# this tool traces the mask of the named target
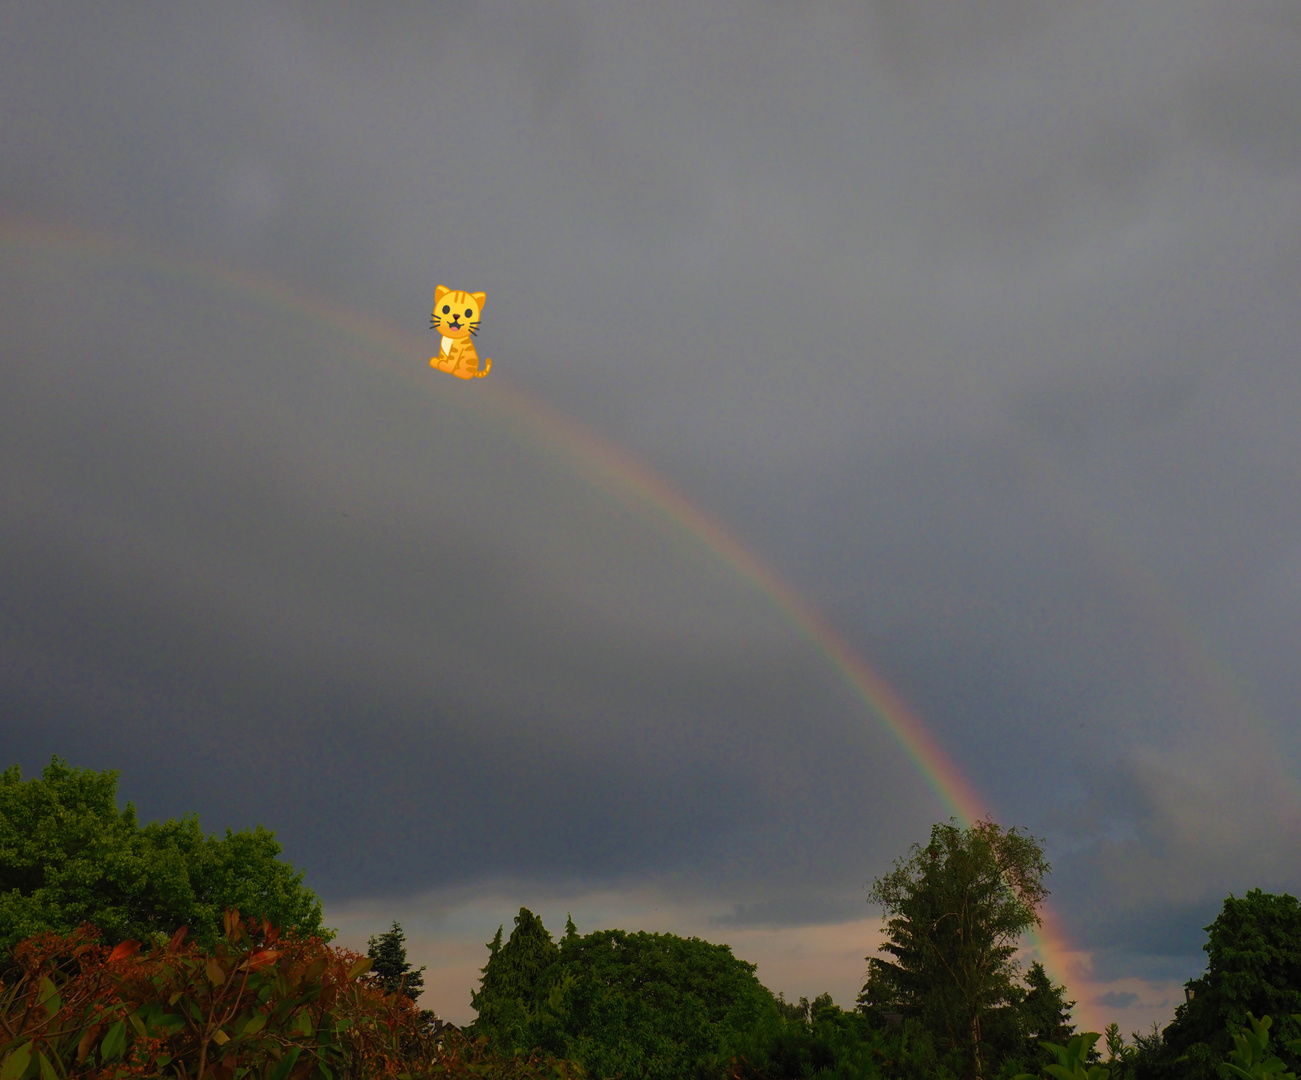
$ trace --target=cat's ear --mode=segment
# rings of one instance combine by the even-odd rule
[[[435,305],[451,290],[446,287],[438,284],[435,289]]]
[[[477,307],[481,313],[485,299],[485,294],[480,292],[481,293],[475,293],[469,294],[476,303]]]

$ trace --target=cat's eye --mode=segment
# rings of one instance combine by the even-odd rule
[[[446,314],[450,313],[450,306],[446,305],[442,309],[444,314]]]
[[[473,309],[467,309],[465,313],[467,318],[471,318],[473,315]]]

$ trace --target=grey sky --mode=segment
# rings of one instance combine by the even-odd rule
[[[149,815],[198,810],[208,828],[266,822],[337,911],[473,907],[477,897],[670,894],[716,926],[814,927],[864,917],[863,886],[945,811],[827,663],[769,598],[684,529],[516,421],[498,386],[523,389],[661,472],[787,578],[910,703],[1002,820],[1048,837],[1053,907],[1117,1017],[1162,1016],[1125,978],[1167,988],[1199,972],[1201,930],[1229,891],[1300,886],[1296,650],[1301,619],[1301,365],[1301,20],[1289,0],[933,0],[500,3],[447,5],[8,5],[0,14],[0,215],[123,239],[95,254],[0,233],[0,544],[0,752],[34,771],[56,752],[79,764],[122,768],[124,791]],[[429,348],[407,354],[123,253],[137,244],[265,276],[419,338],[438,283],[488,294],[477,348],[495,361],[491,378],[465,385],[428,370]]]

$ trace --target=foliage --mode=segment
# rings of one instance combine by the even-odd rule
[[[754,975],[755,967],[734,957],[729,947],[668,934],[628,933],[607,929],[565,942],[563,963],[549,982],[548,990],[560,992],[558,1013],[567,1021],[562,1029],[568,1054],[597,1074],[654,1078],[680,1077],[713,1055],[726,1055],[728,1044],[763,1020],[778,1017],[772,997]]]
[[[509,940],[502,946],[499,932],[472,1003],[480,1015],[469,1031],[487,1037],[494,1048],[506,1054],[538,1049],[580,1063],[591,1075],[670,1080],[691,1076],[699,1070],[721,1076],[741,1035],[782,1019],[775,1001],[754,975],[754,966],[734,958],[729,947],[671,935],[604,930],[579,937],[571,920],[559,945],[554,944],[537,916],[522,908]]]
[[[1276,1056],[1272,1055],[1269,1049],[1271,1018],[1267,1015],[1258,1020],[1254,1015],[1248,1012],[1249,1030],[1241,1029],[1231,1034],[1235,1048],[1228,1053],[1229,1060],[1221,1065],[1222,1075],[1240,1080],[1296,1080],[1295,1073],[1286,1070],[1284,1062]]]
[[[267,923],[243,922],[234,911],[225,914],[223,933],[211,951],[185,941],[184,927],[167,942],[143,953],[137,942],[124,942],[111,951],[97,943],[98,931],[86,926],[67,936],[47,933],[18,945],[13,980],[0,985],[0,1076],[5,1080],[53,1080],[74,1077],[107,1080],[163,1075],[230,1080],[246,1076],[282,1080],[406,1080],[427,1077],[499,1077],[514,1080],[560,1080],[581,1075],[568,1064],[540,1058],[505,1059],[454,1035],[435,1040],[407,996],[383,994],[373,982],[360,978],[372,965],[369,959],[290,932],[282,936]]]
[[[1025,977],[1028,990],[1019,1008],[1029,1037],[1037,1042],[1044,1041],[1064,1043],[1074,1035],[1074,1025],[1070,1023],[1071,1011],[1076,1003],[1065,999],[1065,986],[1053,986],[1040,961],[1033,961]]]
[[[385,993],[402,993],[413,1001],[423,992],[423,967],[413,971],[406,957],[405,936],[399,923],[395,920],[389,930],[378,937],[372,936],[368,939],[368,957],[374,962],[370,973]]]
[[[776,997],[776,1003],[779,1014],[787,1020],[802,1021],[806,1024],[811,1023],[815,1015],[823,1010],[836,1008],[830,994],[821,994],[810,1003],[806,997],[800,997],[797,1003],[786,1002],[783,994],[779,993]]]
[[[535,1026],[536,1006],[533,1001],[540,978],[559,958],[559,950],[539,918],[526,908],[521,907],[508,942],[502,945],[502,927],[488,945],[490,952],[488,963],[481,971],[480,989],[471,993],[471,1004],[478,1014],[470,1029],[475,1035],[487,1037],[492,1045],[511,1050],[528,1050],[542,1043],[534,1041],[530,1032]]]
[[[1249,1026],[1250,1015],[1283,1017],[1276,1033],[1285,1046],[1301,1034],[1301,1023],[1292,1016],[1301,1010],[1301,906],[1295,897],[1252,890],[1240,899],[1229,895],[1215,921],[1207,929],[1208,969],[1203,976],[1188,983],[1189,1000],[1177,1007],[1173,1022],[1162,1032],[1162,1049],[1154,1063],[1140,1070],[1140,1076],[1161,1080],[1207,1080],[1218,1075],[1218,1065],[1232,1050],[1232,1032]],[[1296,1053],[1290,1050],[1282,1055],[1290,1068],[1297,1064]]]
[[[1053,1061],[1044,1067],[1042,1076],[1051,1080],[1109,1080],[1110,1070],[1104,1066],[1090,1063],[1094,1046],[1101,1036],[1095,1032],[1076,1034],[1063,1046],[1044,1040],[1041,1045],[1052,1054]],[[1038,1080],[1031,1074],[1023,1074],[1015,1080]]]
[[[750,1032],[740,1037],[729,1049],[723,1075],[732,1080],[785,1080],[796,1077],[816,1077],[820,1080],[953,1080],[952,1063],[939,1060],[929,1035],[912,1019],[892,1028],[883,1028],[864,1011],[843,1011],[832,1002],[829,995],[822,995],[804,1012],[792,1015],[790,1010],[800,1008],[783,1002],[787,1011],[776,1018],[765,1016]]]
[[[1108,1054],[1106,1066],[1112,1080],[1132,1080],[1135,1074],[1140,1056],[1143,1050],[1144,1038],[1136,1032],[1131,1034],[1135,1042],[1127,1046],[1117,1024],[1112,1022],[1105,1029],[1104,1038]]]
[[[119,813],[116,804],[117,772],[70,768],[56,756],[37,779],[24,781],[17,765],[0,773],[0,957],[7,956],[18,941],[45,932],[70,933],[85,922],[99,927],[109,945],[128,939],[152,940],[159,934],[165,940],[177,925],[187,925],[200,945],[213,946],[220,934],[223,911],[234,906],[280,925],[329,939],[333,933],[321,927],[321,901],[301,883],[303,875],[278,858],[281,850],[272,833],[262,828],[206,838],[195,815],[139,827],[132,804]]]
[[[1105,1033],[1108,1058],[1105,1064],[1111,1072],[1111,1080],[1137,1080],[1137,1078],[1151,1075],[1151,1071],[1161,1059],[1165,1051],[1159,1026],[1153,1022],[1149,1033],[1131,1032],[1132,1043],[1126,1044],[1117,1024],[1109,1024]]]
[[[1040,962],[1034,960],[1024,977],[1025,986],[1012,985],[1004,1004],[987,1012],[981,1021],[981,1049],[983,1062],[987,1071],[1005,1080],[1052,1061],[1052,1053],[1045,1048],[1045,1043],[1065,1044],[1076,1032],[1070,1020],[1075,1001],[1067,1001],[1065,986],[1054,985]]]
[[[982,1027],[1024,1000],[1015,981],[1017,967],[1013,958],[1019,936],[1040,921],[1037,909],[1047,892],[1041,881],[1049,869],[1037,839],[983,820],[964,830],[952,822],[933,825],[928,845],[913,844],[908,857],[897,860],[892,871],[874,882],[868,897],[887,912],[886,941],[880,949],[894,958],[868,957],[868,977],[859,1001],[878,1013],[893,1011],[918,1018],[940,1048],[960,1051],[966,1076],[982,1076]]]

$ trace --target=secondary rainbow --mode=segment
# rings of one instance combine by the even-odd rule
[[[814,646],[900,747],[947,812],[965,826],[989,813],[985,803],[902,697],[850,647],[838,631],[809,603],[719,521],[686,498],[674,485],[615,445],[497,376],[460,397],[490,404],[516,422],[535,430],[540,440],[565,457],[576,471],[586,473],[705,545],[737,573],[765,593]],[[383,320],[337,306],[268,277],[201,259],[162,252],[143,242],[86,230],[0,217],[0,244],[34,254],[50,250],[84,257],[127,258],[202,282],[206,285],[334,327],[372,348],[378,342],[393,352],[387,364],[371,353],[370,361],[395,372],[423,371],[429,340],[398,330]],[[1055,981],[1066,982],[1069,948],[1051,911],[1044,907],[1042,927],[1030,934],[1031,947]],[[465,390],[460,385],[449,388],[437,384],[440,392]],[[1082,983],[1081,973],[1071,971],[1073,984]]]

